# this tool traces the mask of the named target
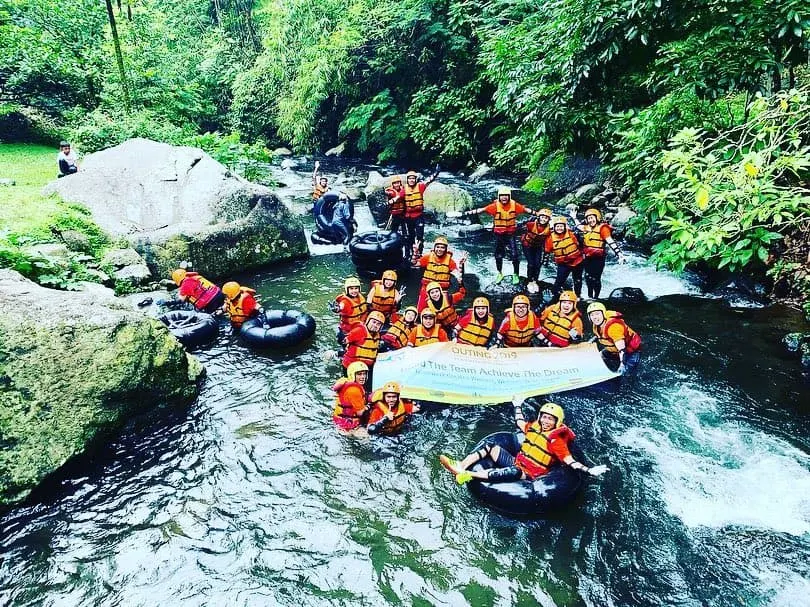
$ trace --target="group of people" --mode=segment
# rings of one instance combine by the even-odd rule
[[[248,319],[258,316],[261,312],[255,290],[234,281],[227,281],[221,288],[198,273],[184,268],[178,268],[172,272],[172,279],[178,287],[177,299],[190,304],[198,311],[210,314],[226,313],[234,331],[238,331]]]
[[[399,431],[409,415],[418,410],[419,406],[401,397],[401,385],[391,381],[370,396],[365,390],[379,352],[448,341],[482,347],[565,347],[586,338],[583,317],[577,307],[579,298],[573,290],[562,291],[556,301],[538,313],[532,310],[529,296],[517,294],[502,319],[497,322],[487,297],[477,295],[468,310],[456,309],[467,294],[463,275],[466,256],[455,262],[446,237],[438,236],[430,252],[419,257],[414,266],[423,270],[416,305],[404,306],[404,288],[398,287],[398,276],[395,270],[385,270],[364,294],[360,280],[353,276],[346,279],[343,290],[331,304],[331,310],[339,316],[337,339],[342,348],[342,363],[346,374],[332,387],[336,394],[332,420],[342,432],[392,433]],[[620,372],[629,373],[639,363],[641,337],[625,321],[620,313],[606,308],[600,301],[590,301],[585,310],[593,334],[592,340],[597,342],[606,354],[615,358]],[[542,451],[546,441],[561,441],[559,450],[550,455],[572,466],[565,444],[574,434],[563,429],[564,412],[556,405],[546,404],[544,413],[554,418],[554,423],[540,419],[527,423],[521,419],[518,425],[534,443],[524,442],[526,450],[533,444]],[[536,450],[508,464],[508,456],[494,448],[487,453],[478,453],[479,458],[490,456],[501,467],[516,467],[525,475],[535,475],[540,468],[531,468],[526,459],[543,462]],[[471,456],[458,463],[445,456],[442,463],[457,475],[459,482],[481,477],[466,470],[478,460]],[[516,472],[504,473],[501,480],[512,479]],[[596,475],[603,471],[600,466],[590,471]],[[457,285],[451,286],[453,276]]]

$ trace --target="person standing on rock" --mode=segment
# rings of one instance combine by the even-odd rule
[[[313,190],[312,197],[313,201],[317,201],[324,194],[329,190],[328,179],[325,175],[318,175],[318,171],[320,167],[320,162],[316,160],[312,176],[312,184]]]
[[[498,273],[495,281],[496,285],[503,280],[503,260],[507,250],[512,260],[514,273],[511,280],[513,285],[518,285],[520,280],[519,273],[520,258],[515,237],[517,226],[516,219],[518,214],[524,213],[537,214],[533,210],[526,207],[511,198],[511,189],[507,187],[500,187],[497,193],[497,199],[485,207],[462,212],[460,216],[469,216],[484,213],[491,215],[494,219],[493,231],[496,239],[494,256]]]
[[[569,276],[573,277],[574,292],[580,298],[582,288],[583,266],[584,256],[580,248],[579,242],[574,234],[569,228],[566,218],[562,216],[557,216],[551,220],[552,228],[545,242],[545,252],[554,254],[554,260],[557,266],[557,271],[555,281],[551,291],[555,297],[562,291]]]
[[[179,268],[172,272],[172,279],[179,286],[178,299],[190,303],[199,311],[209,314],[213,314],[221,309],[225,302],[225,296],[219,287],[197,273]]]
[[[537,212],[537,219],[526,223],[526,231],[520,238],[524,255],[527,261],[527,289],[531,294],[539,291],[538,283],[540,270],[546,260],[545,247],[545,242],[550,232],[550,221],[553,213],[550,209],[544,208]]]
[[[433,174],[425,181],[419,181],[419,176],[413,169],[406,174],[406,183],[404,187],[405,203],[405,224],[407,232],[408,248],[414,256],[422,254],[424,237],[424,193],[427,187],[437,179],[440,167],[437,165]]]
[[[60,141],[60,150],[57,156],[57,162],[59,170],[59,178],[76,173],[79,171],[77,157],[71,149],[71,144],[67,141]]]
[[[585,211],[583,224],[578,224],[575,210],[570,211],[571,216],[575,223],[577,228],[582,234],[583,253],[585,257],[583,264],[584,278],[587,288],[589,299],[596,299],[600,296],[602,285],[601,279],[605,265],[607,247],[609,247],[617,257],[620,264],[625,263],[625,258],[616,242],[612,237],[612,227],[607,223],[602,221],[602,216],[600,210],[590,208]]]
[[[408,239],[408,233],[406,228],[405,219],[406,206],[405,197],[405,191],[403,187],[402,177],[398,175],[391,177],[391,182],[389,187],[385,189],[390,214],[387,229],[402,235],[404,245],[407,245]],[[405,256],[407,259],[411,254],[411,250],[406,247]]]

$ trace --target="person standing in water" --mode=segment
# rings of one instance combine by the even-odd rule
[[[576,228],[582,233],[583,254],[585,258],[583,263],[584,277],[589,299],[596,299],[600,297],[602,285],[601,279],[605,266],[607,248],[609,247],[617,257],[619,263],[623,264],[626,260],[617,243],[612,237],[613,228],[607,223],[602,221],[602,216],[599,210],[591,208],[585,211],[584,218],[584,223],[578,225],[575,211],[571,210],[571,216],[576,224]]]

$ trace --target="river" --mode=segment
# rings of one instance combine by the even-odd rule
[[[353,267],[343,255],[315,257],[239,278],[258,289],[266,308],[305,308],[319,323],[314,343],[299,352],[274,356],[255,354],[224,331],[214,345],[196,352],[209,372],[200,397],[186,409],[163,408],[134,421],[95,455],[68,468],[29,502],[0,518],[0,603],[11,605],[247,605],[700,606],[810,605],[810,399],[797,362],[782,355],[779,339],[802,322],[797,312],[779,307],[731,307],[722,301],[699,297],[695,281],[653,271],[639,255],[632,255],[628,266],[607,265],[605,293],[615,286],[639,286],[654,300],[622,309],[644,339],[644,357],[636,380],[556,395],[579,442],[594,463],[608,463],[611,472],[587,484],[571,509],[546,520],[513,521],[476,502],[437,462],[440,452],[461,455],[484,435],[511,426],[511,407],[436,407],[416,416],[401,437],[360,440],[339,436],[332,427],[330,385],[340,373],[337,363],[322,364],[322,353],[334,346],[335,317],[326,308]],[[470,271],[485,284],[494,273],[489,243],[450,241],[471,253]],[[416,296],[416,283],[411,279],[407,297]]]

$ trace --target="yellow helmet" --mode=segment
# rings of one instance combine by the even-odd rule
[[[392,381],[393,382],[388,382],[382,386],[381,391],[383,394],[388,393],[394,393],[398,395],[401,393],[401,388],[399,383]]]
[[[398,182],[402,185],[402,177],[399,175],[395,175],[390,178],[390,183],[393,187],[394,184]]]
[[[396,282],[398,278],[397,273],[393,270],[385,270],[382,275],[382,279],[388,279],[392,280]]]
[[[497,192],[498,198],[502,195],[506,195],[511,197],[511,195],[512,191],[510,187],[504,186],[503,187],[499,187]]]
[[[485,297],[481,296],[474,299],[472,305],[473,308],[478,307],[486,307],[488,311],[490,307],[489,300]]]
[[[526,295],[518,294],[513,298],[512,303],[513,307],[517,304],[524,304],[530,306],[531,304],[529,299]]]
[[[171,275],[173,281],[179,286],[182,281],[186,277],[187,271],[180,268],[173,271]]]
[[[241,287],[237,282],[233,281],[229,281],[223,285],[222,290],[225,296],[231,299],[235,298],[239,294]]]
[[[441,284],[437,282],[433,281],[429,283],[428,283],[425,289],[425,293],[429,293],[431,290],[436,289],[440,289],[441,291]]]
[[[404,314],[410,311],[414,312],[415,318],[418,318],[419,314],[418,309],[413,306],[409,306],[405,308],[403,312],[403,316],[405,315]]]
[[[347,376],[350,381],[356,381],[356,377],[357,373],[365,371],[368,372],[368,366],[364,362],[360,361],[356,361],[347,366]]]
[[[559,224],[563,224],[567,226],[567,219],[563,216],[557,216],[552,218],[551,222],[552,226]]]
[[[357,277],[347,277],[344,282],[344,289],[348,294],[348,288],[353,287],[361,287],[361,283]]]
[[[435,240],[434,241],[434,247],[438,244],[448,245],[449,244],[448,239],[444,236],[437,236]]]
[[[550,220],[553,215],[553,213],[550,209],[546,208],[543,208],[536,214],[539,216],[545,216],[549,218]]]
[[[555,427],[559,428],[563,424],[564,420],[564,412],[562,407],[557,404],[549,402],[542,405],[540,409],[540,413],[546,413],[551,415],[555,417],[557,421]]]
[[[436,313],[428,307],[421,312],[420,318],[423,319],[428,317],[432,317],[434,318],[436,317]]]
[[[366,324],[370,320],[376,320],[383,324],[385,323],[385,317],[382,312],[374,310],[374,311],[369,312],[368,317],[367,315]]]
[[[606,309],[605,305],[599,302],[594,302],[589,304],[587,308],[587,315],[595,311],[600,311],[604,314],[606,314]]]
[[[410,177],[414,177],[418,179],[418,175],[415,171],[411,170],[406,173],[406,179]]]
[[[571,301],[575,303],[578,301],[578,297],[576,295],[573,291],[563,291],[559,297],[559,302],[566,301]]]
[[[601,212],[597,209],[593,208],[590,208],[586,210],[584,214],[584,218],[586,218],[586,220],[589,215],[594,215],[596,218],[597,222],[601,221],[602,217],[602,216]]]

